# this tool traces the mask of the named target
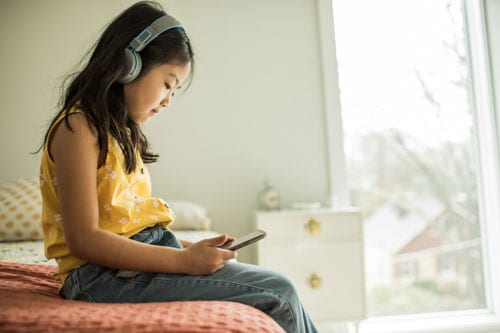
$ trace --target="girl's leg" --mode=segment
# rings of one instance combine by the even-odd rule
[[[220,300],[240,302],[254,307],[266,313],[288,332],[316,332],[314,325],[303,307],[291,282],[284,276],[274,271],[257,266],[234,262],[227,264],[224,268],[213,274],[205,276],[194,276],[178,274],[138,273],[119,271],[90,264],[71,272],[62,290],[62,295],[67,298],[80,299],[97,302],[153,302],[191,300]],[[161,245],[180,247],[180,243],[171,232],[161,232]],[[156,239],[153,243],[158,243],[159,235]]]

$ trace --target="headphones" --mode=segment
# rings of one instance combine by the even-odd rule
[[[148,44],[162,33],[168,30],[176,28],[185,29],[176,19],[169,15],[165,15],[155,20],[152,24],[147,27],[129,43],[125,50],[125,61],[124,68],[120,76],[117,80],[120,83],[128,83],[134,80],[140,73],[142,66],[142,60],[139,53]]]

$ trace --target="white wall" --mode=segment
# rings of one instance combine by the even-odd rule
[[[328,184],[322,95],[319,41],[315,0],[171,0],[166,3],[167,10],[185,25],[194,45],[197,63],[194,81],[190,89],[179,96],[169,110],[146,125],[145,130],[155,150],[161,155],[160,162],[151,167],[154,193],[167,199],[187,199],[200,203],[208,208],[214,220],[214,228],[238,236],[253,228],[256,195],[265,179],[270,179],[281,193],[285,204],[295,201],[323,201],[327,200]],[[0,66],[0,152],[0,182],[37,174],[40,155],[29,155],[41,142],[45,127],[55,111],[61,78],[72,70],[107,22],[134,1],[126,0],[72,0],[0,0],[0,39],[2,47]],[[239,258],[243,261],[253,261],[252,250],[242,250]]]

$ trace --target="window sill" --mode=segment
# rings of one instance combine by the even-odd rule
[[[464,311],[462,312],[455,312],[451,315],[442,313],[423,315],[389,317],[378,319],[368,319],[361,322],[359,332],[362,333],[500,333],[500,317],[487,312],[473,311]]]

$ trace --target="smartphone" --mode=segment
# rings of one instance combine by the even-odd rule
[[[244,236],[237,238],[233,241],[227,242],[223,245],[220,247],[222,248],[234,251],[243,247],[251,244],[257,241],[262,239],[266,236],[266,232],[262,230],[256,230]]]

